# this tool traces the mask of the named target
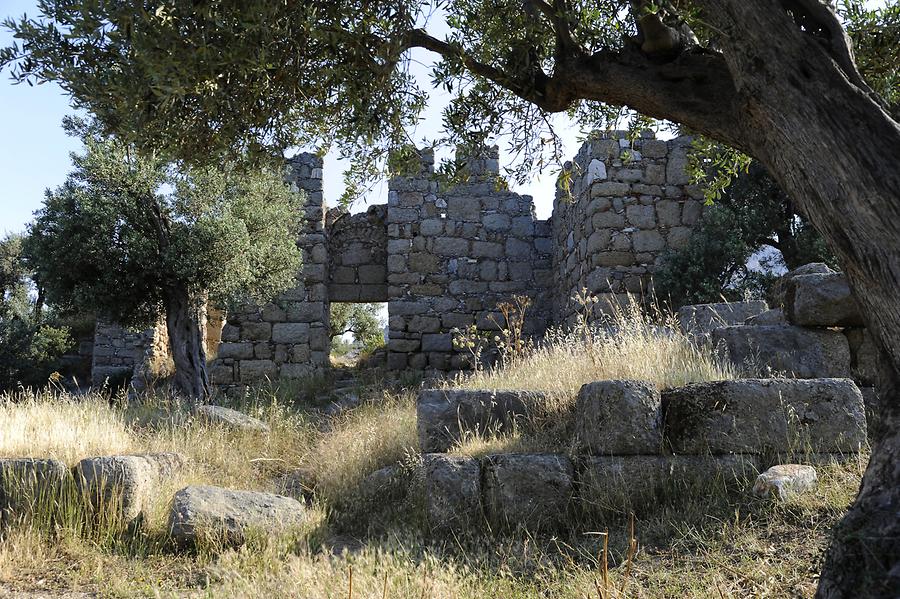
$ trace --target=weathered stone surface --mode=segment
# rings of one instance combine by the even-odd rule
[[[846,329],[844,333],[848,340],[851,357],[851,372],[855,381],[862,385],[879,385],[888,379],[890,368],[889,361],[882,356],[869,332],[865,329]]]
[[[757,326],[787,325],[787,320],[783,311],[779,308],[771,309],[754,316],[747,318],[744,324],[748,325]]]
[[[743,324],[748,318],[762,313],[768,309],[765,301],[751,301],[745,302],[700,304],[683,306],[678,313],[678,320],[683,332],[693,335],[707,335],[717,328],[725,326]]]
[[[795,495],[813,491],[817,488],[818,480],[816,470],[812,466],[795,464],[781,464],[770,468],[758,476],[752,489],[753,494],[762,497],[773,496],[783,501],[787,500]]]
[[[767,296],[772,306],[777,307],[784,307],[788,284],[796,276],[811,274],[827,274],[836,272],[823,263],[810,263],[801,266],[785,274],[773,283]]]
[[[544,399],[544,394],[537,392],[505,390],[427,389],[420,392],[417,401],[417,425],[420,449],[424,453],[446,451],[468,434],[489,434],[510,429],[516,421],[525,417],[536,404]]]
[[[829,327],[838,326],[861,326],[865,324],[859,307],[851,292],[847,279],[842,273],[830,273],[826,274],[810,274],[794,276],[788,283],[785,299],[785,312],[789,321],[796,325]]]
[[[198,538],[209,538],[233,545],[239,545],[245,542],[247,534],[251,532],[275,534],[302,524],[306,518],[306,511],[302,503],[293,498],[266,493],[234,490],[211,486],[189,486],[175,493],[169,521],[171,534],[176,543],[188,545],[195,543]]]
[[[120,517],[122,525],[129,525],[138,521],[145,509],[149,507],[159,491],[158,486],[164,480],[172,477],[180,471],[186,462],[184,457],[176,453],[156,453],[152,454],[121,455],[87,458],[80,461],[74,469],[75,483],[77,487],[96,510],[114,510],[115,514]]]
[[[38,504],[52,504],[56,500],[71,481],[70,471],[62,461],[51,459],[20,458],[0,458],[0,523],[10,518],[26,515]]]
[[[799,378],[838,378],[850,376],[850,354],[848,341],[840,332],[789,326],[745,326],[725,326],[712,332],[712,341],[732,362],[740,367],[763,373],[767,372]]]
[[[589,383],[583,386],[578,395],[576,406],[576,446],[579,451],[595,455],[652,454],[660,451],[662,439],[660,394],[654,385],[645,381],[611,380]]]
[[[862,394],[850,379],[744,379],[687,385],[662,393],[666,441],[676,454],[788,452],[796,448],[807,447],[814,452],[857,452],[866,441],[866,423]]]
[[[546,454],[502,454],[487,456],[484,460],[484,509],[489,520],[494,526],[505,527],[521,526],[528,529],[551,528],[559,525],[564,520],[572,497],[574,472],[573,464],[564,455]]]
[[[209,405],[200,405],[195,408],[195,414],[201,420],[211,424],[223,426],[235,430],[266,433],[270,431],[269,426],[265,423],[258,419],[233,409],[221,406]]]
[[[638,511],[653,507],[658,499],[675,495],[691,489],[702,488],[708,489],[710,485],[720,482],[728,486],[737,487],[756,476],[759,468],[759,459],[750,453],[727,455],[670,456],[650,455],[614,456],[591,456],[583,459],[578,474],[578,492],[580,507],[590,512],[609,510],[621,511],[625,507]]]
[[[450,455],[437,453],[431,453],[423,455],[425,482],[425,500],[426,514],[432,530],[460,530],[479,523],[483,516],[481,501],[481,468],[477,459],[471,457]]]

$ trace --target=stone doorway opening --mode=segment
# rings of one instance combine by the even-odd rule
[[[335,367],[350,367],[360,365],[376,366],[384,365],[387,340],[387,330],[388,308],[386,302],[368,303],[344,302],[332,302],[329,307],[330,332],[331,336],[330,364]]]

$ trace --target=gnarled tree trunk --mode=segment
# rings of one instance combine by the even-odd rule
[[[209,383],[207,371],[206,355],[202,330],[203,320],[199,306],[192,301],[186,289],[176,287],[166,290],[165,306],[167,330],[175,368],[174,384],[178,392],[199,402],[203,402],[209,396]]]

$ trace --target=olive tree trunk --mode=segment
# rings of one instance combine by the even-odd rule
[[[209,385],[204,338],[202,331],[203,319],[200,307],[193,301],[185,288],[173,288],[166,293],[165,305],[167,330],[175,369],[174,384],[178,392],[198,402],[204,402],[209,396]]]

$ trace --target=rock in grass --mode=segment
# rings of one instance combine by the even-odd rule
[[[595,455],[655,454],[660,451],[662,439],[660,394],[654,385],[645,381],[610,380],[588,383],[581,387],[576,405],[577,448],[582,452]]]
[[[574,468],[570,460],[563,455],[551,454],[498,454],[487,456],[484,460],[484,507],[489,521],[496,527],[523,527],[530,530],[541,528],[555,528],[565,521],[573,490]]]
[[[193,545],[200,539],[228,545],[240,545],[246,541],[248,534],[255,532],[263,534],[275,534],[302,524],[306,518],[306,510],[302,503],[292,498],[268,493],[234,490],[212,486],[189,486],[177,492],[174,497],[169,522],[172,538],[180,545]]]
[[[761,497],[774,496],[783,501],[788,499],[792,496],[816,490],[818,480],[816,470],[812,466],[795,464],[781,464],[770,468],[758,476],[752,490],[753,494]]]
[[[438,453],[432,453],[423,455],[425,479],[425,502],[427,519],[433,531],[452,530],[464,530],[468,527],[478,525],[483,519],[481,500],[481,469],[478,459],[465,456],[454,456]]]
[[[239,411],[220,406],[210,405],[203,405],[196,407],[195,412],[198,418],[208,423],[227,427],[235,430],[244,431],[266,433],[270,432],[270,427],[265,423],[260,420],[245,414]]]
[[[866,441],[866,422],[862,394],[850,379],[742,379],[693,384],[662,392],[666,441],[674,453],[691,455],[741,453],[837,452],[856,453]]]
[[[0,520],[27,514],[40,504],[45,502],[51,504],[57,500],[71,480],[70,471],[63,462],[53,459],[12,458],[8,459],[0,459]]]
[[[80,461],[74,470],[74,474],[76,486],[85,496],[94,510],[105,510],[121,518],[121,523],[126,526],[137,522],[159,492],[160,483],[178,473],[187,461],[184,457],[176,453],[156,453],[152,454],[122,455],[87,458]]]
[[[529,413],[533,407],[542,401],[544,394],[539,392],[509,390],[427,389],[420,392],[417,401],[417,425],[420,448],[423,453],[447,451],[468,434],[488,434],[511,429],[515,422]]]

